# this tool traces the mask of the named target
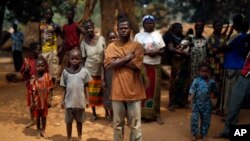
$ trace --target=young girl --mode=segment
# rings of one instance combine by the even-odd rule
[[[111,87],[112,83],[112,79],[113,71],[111,70],[105,70],[104,73],[104,80],[105,84],[104,89],[104,102],[105,114],[106,118],[112,120],[113,115],[112,108],[112,103],[110,99]],[[110,30],[110,31],[107,32],[107,38],[108,44],[109,44],[117,40],[117,35],[115,31]]]
[[[36,73],[36,61],[39,55],[39,48],[41,47],[39,43],[37,42],[34,42],[29,45],[30,50],[30,55],[28,57],[24,58],[24,62],[21,69],[21,74],[23,77],[26,83],[27,93],[27,106],[29,106],[30,113],[30,116],[31,120],[26,126],[26,128],[28,128],[34,125],[35,125],[34,112],[33,106],[32,108],[30,105],[31,105],[31,101],[32,91],[30,80],[31,80],[31,76],[35,75]],[[48,68],[47,65],[46,68]],[[47,69],[46,70],[47,72]]]
[[[209,80],[210,69],[208,64],[201,64],[199,68],[200,76],[194,79],[189,91],[191,100],[190,101],[192,109],[191,124],[191,130],[194,137],[194,141],[198,140],[198,135],[199,127],[198,129],[199,120],[199,116],[201,121],[200,130],[201,135],[204,141],[206,140],[207,133],[210,126],[211,117],[211,113],[212,107],[211,102],[210,95],[214,86],[214,81],[210,79]]]
[[[88,104],[88,100],[86,88],[88,83],[92,80],[90,73],[84,68],[80,65],[81,63],[81,54],[80,50],[76,49],[72,49],[70,52],[69,57],[70,67],[65,68],[62,73],[60,85],[64,88],[65,92],[62,101],[62,108],[65,108],[65,118],[67,133],[68,141],[71,141],[72,128],[72,124],[73,120],[76,120],[77,127],[78,139],[80,141],[82,140],[82,123],[84,119],[84,114],[86,105]]]
[[[45,131],[46,123],[46,118],[48,113],[48,109],[51,105],[51,95],[53,87],[52,77],[46,72],[46,68],[47,64],[45,59],[40,57],[36,60],[36,75],[34,76],[32,76],[31,84],[32,90],[32,101],[31,105],[34,109],[34,115],[36,118],[36,122],[38,134],[38,137],[43,136],[41,137],[47,138]],[[42,124],[42,126],[39,125]]]

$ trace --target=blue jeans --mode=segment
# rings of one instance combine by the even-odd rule
[[[228,114],[227,115],[225,123],[225,127],[223,133],[225,135],[229,135],[230,131],[230,125],[232,124],[236,124],[237,118],[239,114],[241,106],[242,106],[245,97],[250,94],[250,78],[247,78],[240,76],[238,80],[234,86],[232,92],[231,96],[231,100],[229,104]]]
[[[126,111],[127,110],[128,125],[130,128],[131,129],[130,134],[130,141],[142,141],[141,119],[141,101],[131,101],[127,102],[121,101],[112,101],[113,113],[113,121],[114,137],[114,141],[123,141],[124,139],[123,131],[125,123],[125,119]]]

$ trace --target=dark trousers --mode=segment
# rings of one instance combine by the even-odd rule
[[[236,124],[236,120],[238,116],[243,103],[245,98],[250,94],[250,78],[246,78],[242,76],[241,75],[233,88],[231,96],[231,100],[229,106],[228,113],[226,118],[225,127],[223,133],[223,134],[228,135],[229,135],[230,131],[230,125],[232,124]]]
[[[21,67],[23,63],[22,51],[13,51],[13,59],[15,70],[16,71],[20,71]]]

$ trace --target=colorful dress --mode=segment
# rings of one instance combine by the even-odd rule
[[[53,84],[51,76],[47,73],[43,73],[45,74],[40,78],[36,78],[31,82],[32,92],[32,101],[35,107],[35,112],[34,114],[36,118],[37,116],[37,110],[42,110],[42,116],[45,117],[47,116],[48,112],[48,105],[50,101],[51,91],[53,87]]]
[[[49,66],[49,70],[50,74],[53,78],[58,78],[59,76],[59,59],[57,56],[57,50],[58,52],[57,43],[57,30],[60,28],[59,25],[56,24],[52,22],[49,24],[45,22],[41,22],[40,25],[40,35],[42,46],[42,54],[43,56],[46,60]]]
[[[211,74],[213,78],[216,82],[216,87],[217,91],[214,93],[217,98],[217,101],[215,107],[218,108],[220,107],[221,97],[223,87],[222,84],[223,74],[224,70],[223,66],[224,62],[224,55],[223,48],[225,41],[226,36],[224,35],[220,35],[212,34],[208,41],[207,50],[207,59],[211,69]]]
[[[198,76],[199,74],[199,66],[201,63],[207,61],[205,60],[206,58],[207,40],[207,39],[203,37],[202,38],[198,38],[194,37],[192,40],[192,41],[194,45],[195,46],[191,47],[191,59],[190,63],[191,69],[191,78],[192,80]]]
[[[87,59],[86,60],[84,66],[89,72],[93,79],[93,80],[89,82],[88,90],[89,92],[89,102],[90,106],[101,106],[103,102],[103,93],[102,89],[101,72],[102,67],[103,63],[103,55],[104,49],[106,46],[105,40],[104,37],[100,36],[99,35],[96,45],[91,45],[87,44],[84,40],[82,41],[80,46],[82,54],[82,57]]]
[[[208,82],[202,78],[201,77],[195,78],[190,88],[189,93],[194,95],[193,98],[191,105],[192,103],[191,127],[192,135],[197,136],[199,135],[199,119],[201,119],[200,125],[201,124],[200,128],[200,132],[203,137],[207,135],[210,125],[211,119],[211,115],[212,107],[211,102],[210,95],[214,87],[215,83],[213,80],[209,80]]]
[[[142,101],[142,117],[147,118],[155,118],[155,117],[160,115],[160,111],[161,85],[161,57],[162,56],[158,55],[154,57],[151,57],[147,55],[144,55],[143,63],[145,68],[146,76],[149,80],[149,85],[146,89],[146,99]],[[135,35],[134,41],[141,43],[145,51],[146,50],[157,50],[157,51],[165,47],[165,44],[163,40],[161,35],[157,32],[153,31],[155,32],[148,33],[150,32],[141,32]]]

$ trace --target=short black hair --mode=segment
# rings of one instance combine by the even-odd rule
[[[67,12],[72,12],[73,14],[74,15],[75,15],[75,11],[74,7],[71,7],[67,9]]]
[[[94,27],[94,24],[92,20],[90,19],[89,19],[85,21],[83,25],[84,29],[85,28],[89,25],[87,24],[92,24]]]
[[[41,46],[40,42],[32,42],[29,46],[29,48],[31,52],[35,50],[36,49]]]
[[[209,71],[211,69],[209,64],[204,62],[199,65],[199,70],[204,67],[206,67]]]
[[[122,23],[127,22],[130,28],[131,26],[129,20],[126,18],[120,18],[117,23],[117,27],[119,27],[119,24]]]

